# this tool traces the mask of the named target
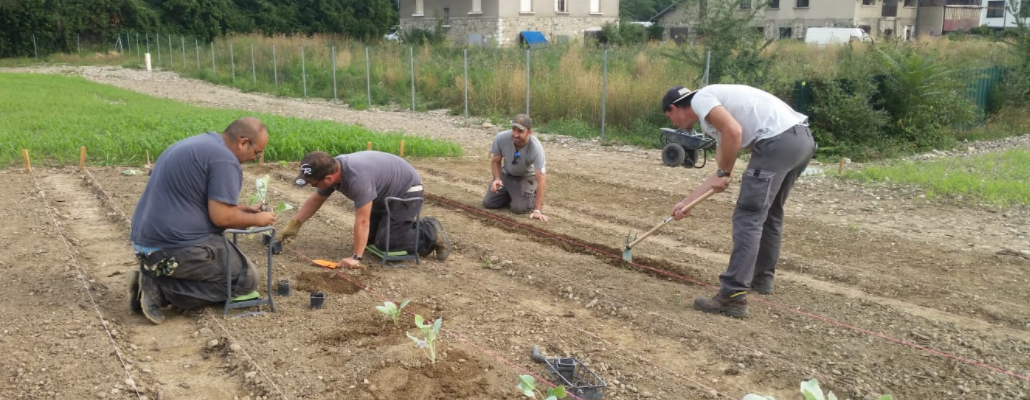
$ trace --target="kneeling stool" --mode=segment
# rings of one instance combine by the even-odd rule
[[[269,245],[267,248],[267,273],[266,277],[267,285],[266,298],[260,298],[234,302],[232,285],[235,280],[231,272],[231,258],[227,256],[226,260],[227,280],[227,298],[224,307],[223,314],[223,318],[228,316],[230,310],[234,309],[252,307],[256,306],[269,305],[272,312],[275,312],[275,306],[273,301],[272,290],[273,275],[272,264],[273,246]],[[276,229],[270,225],[265,227],[258,227],[245,230],[237,229],[226,229],[223,234],[228,255],[235,253],[229,243],[228,235],[232,234],[232,243],[237,244],[237,235],[263,234],[268,231],[269,239],[268,243],[274,243],[276,233]],[[232,317],[238,317],[265,314],[263,311],[253,311],[235,315]]]
[[[416,265],[420,265],[420,257],[417,251],[419,244],[421,217],[421,211],[424,199],[421,197],[415,197],[406,199],[402,199],[397,197],[387,197],[385,200],[386,215],[387,221],[385,235],[385,249],[378,249],[373,243],[365,248],[381,260],[381,267],[386,268],[388,261],[394,261],[415,260]],[[418,207],[414,222],[416,231],[414,247],[416,250],[412,253],[403,250],[397,251],[390,251],[389,247],[390,239],[390,228],[392,220],[390,206],[392,202],[416,202]],[[404,268],[408,267],[402,264],[394,268]]]

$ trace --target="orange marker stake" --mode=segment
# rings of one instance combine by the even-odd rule
[[[23,149],[22,151],[24,162],[26,172],[31,172],[31,168],[30,164],[29,153],[27,149]]]
[[[372,142],[367,142],[367,150],[372,150]]]
[[[403,158],[404,157],[405,141],[402,139],[400,143],[399,156]]]
[[[84,172],[85,168],[86,148],[87,147],[83,146],[80,149],[80,157],[79,168],[80,172]]]

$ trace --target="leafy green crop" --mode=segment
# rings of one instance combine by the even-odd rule
[[[266,161],[299,160],[308,152],[319,149],[336,155],[364,150],[367,142],[372,142],[376,150],[398,154],[401,140],[405,140],[405,154],[416,157],[460,156],[463,149],[456,143],[392,133],[386,134],[375,133],[364,128],[327,121],[316,121],[243,111],[199,108],[170,100],[158,99],[125,90],[90,82],[80,77],[36,74],[18,74],[0,73],[0,133],[4,138],[0,143],[0,166],[8,166],[20,160],[22,149],[28,149],[35,164],[64,164],[77,163],[80,146],[86,146],[89,164],[110,165],[144,164],[146,151],[157,157],[168,146],[182,139],[208,131],[220,131],[241,116],[255,116],[264,122],[271,135],[265,155]]]
[[[538,394],[545,395],[535,388],[535,378],[531,375],[526,374],[518,376],[520,381],[518,387],[526,397],[536,399]],[[564,385],[560,385],[558,386],[548,388],[544,400],[554,400],[566,398],[567,396]]]
[[[391,301],[386,301],[383,305],[374,307],[378,311],[386,316],[391,318],[395,326],[398,324],[398,319],[403,309],[408,304],[410,300],[404,300],[399,306],[395,303]]]
[[[425,324],[422,316],[417,314],[414,318],[415,325],[422,331],[424,338],[421,339],[409,333],[405,333],[410,339],[414,341],[419,348],[427,355],[431,362],[435,364],[435,358],[436,354],[435,349],[435,341],[440,331],[442,323],[442,318],[437,318],[433,324]]]

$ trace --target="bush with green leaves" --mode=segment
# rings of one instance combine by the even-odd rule
[[[442,318],[437,318],[433,324],[425,324],[422,315],[416,315],[414,318],[415,325],[423,332],[423,338],[417,337],[409,333],[405,333],[426,355],[430,359],[431,363],[435,364],[436,353],[435,348],[435,341],[440,331],[442,324]]]
[[[564,385],[555,386],[548,388],[546,394],[537,389],[535,385],[535,378],[531,375],[525,374],[523,375],[519,375],[519,382],[518,389],[527,397],[536,399],[538,395],[545,400],[554,400],[566,398],[567,396]]]
[[[391,301],[387,301],[382,305],[375,307],[377,311],[386,316],[392,319],[395,326],[398,325],[398,320],[400,315],[402,311],[410,301],[410,300],[405,299],[399,306],[395,303]]]

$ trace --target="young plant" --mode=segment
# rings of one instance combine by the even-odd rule
[[[545,400],[551,400],[562,399],[566,397],[565,387],[562,385],[548,388],[546,395],[535,387],[535,378],[531,375],[526,374],[524,375],[519,375],[519,383],[518,387],[526,397],[536,399],[538,393]]]
[[[802,382],[800,388],[805,400],[837,400],[837,397],[832,392],[828,392],[825,397],[817,379],[814,378],[806,382]],[[892,395],[883,395],[877,399],[880,400],[893,400]]]
[[[424,338],[419,338],[409,333],[405,333],[410,339],[414,341],[419,348],[424,352],[433,364],[435,364],[435,358],[436,354],[435,349],[435,341],[441,328],[442,322],[442,318],[437,318],[433,324],[425,324],[422,316],[417,314],[414,318],[415,324],[423,333]]]
[[[404,307],[408,304],[410,300],[405,299],[399,306],[395,303],[391,301],[387,301],[382,305],[375,307],[377,311],[386,316],[391,318],[395,326],[397,326],[399,317]]]
[[[270,176],[266,174],[260,178],[256,179],[256,189],[254,193],[248,197],[248,205],[260,204],[260,208],[262,212],[273,211],[277,213],[293,209],[293,207],[289,204],[282,202],[277,203],[274,208],[266,204],[267,194],[270,180]]]

